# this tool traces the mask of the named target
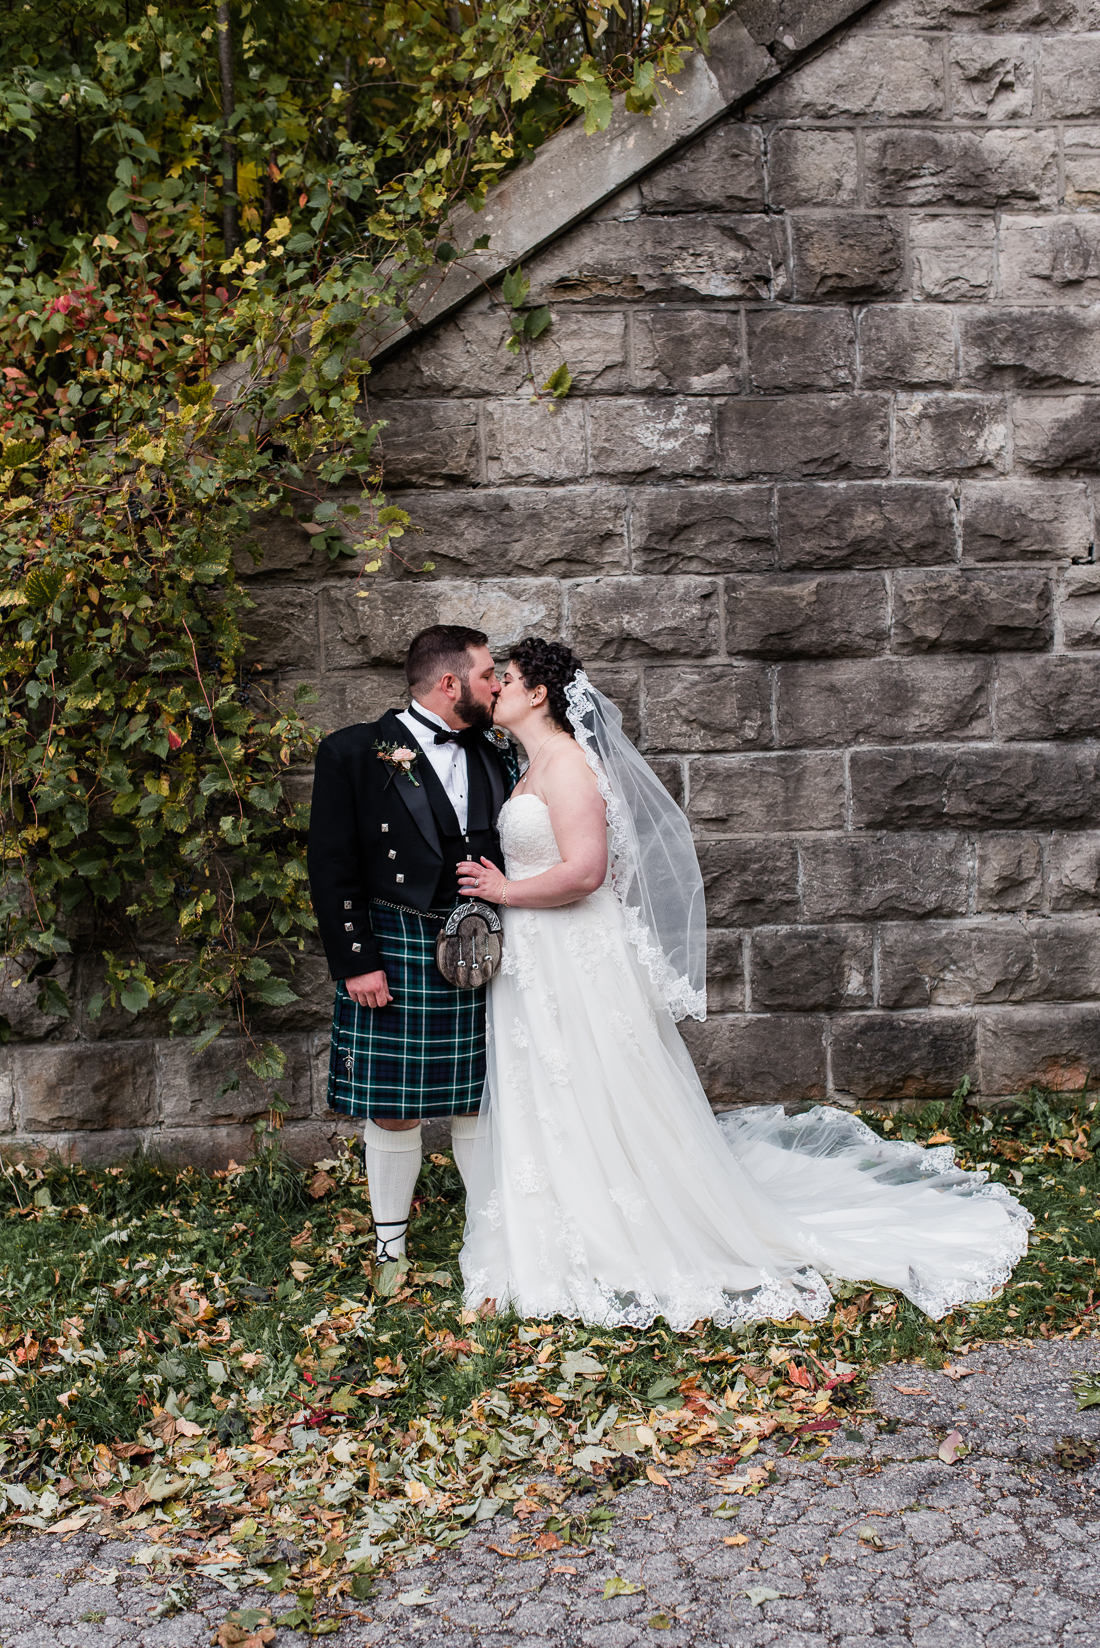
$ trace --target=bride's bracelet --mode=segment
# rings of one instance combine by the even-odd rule
[[[508,907],[508,879],[505,877],[503,888],[502,901],[503,907]]]

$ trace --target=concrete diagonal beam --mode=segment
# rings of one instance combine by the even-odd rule
[[[490,246],[430,275],[410,294],[415,320],[379,338],[370,355],[378,363],[410,339],[451,315],[480,290],[498,280],[509,267],[541,250],[627,186],[697,137],[739,105],[763,91],[830,33],[868,8],[874,0],[735,0],[734,10],[713,29],[708,57],[695,50],[665,96],[665,105],[650,115],[628,113],[621,95],[606,133],[587,137],[578,119],[546,142],[533,157],[493,188],[480,214],[461,207],[452,220],[454,237],[463,245],[489,234]]]

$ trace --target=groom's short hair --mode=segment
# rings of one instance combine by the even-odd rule
[[[445,673],[453,673],[465,682],[471,667],[469,649],[489,644],[486,633],[468,627],[455,625],[432,625],[416,635],[410,645],[405,659],[405,672],[410,691],[436,683]]]

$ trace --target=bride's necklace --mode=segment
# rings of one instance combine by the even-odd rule
[[[530,758],[526,769],[520,782],[521,785],[526,786],[537,757],[546,746],[555,737],[563,734],[564,729],[559,729],[545,738]],[[517,790],[521,787],[517,785]]]

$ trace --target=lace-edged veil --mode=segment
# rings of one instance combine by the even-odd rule
[[[676,1019],[706,1017],[706,920],[703,884],[688,820],[623,731],[621,711],[579,670],[566,689],[569,721],[593,771],[606,806],[609,825],[612,885],[625,914],[627,933],[660,998]]]

